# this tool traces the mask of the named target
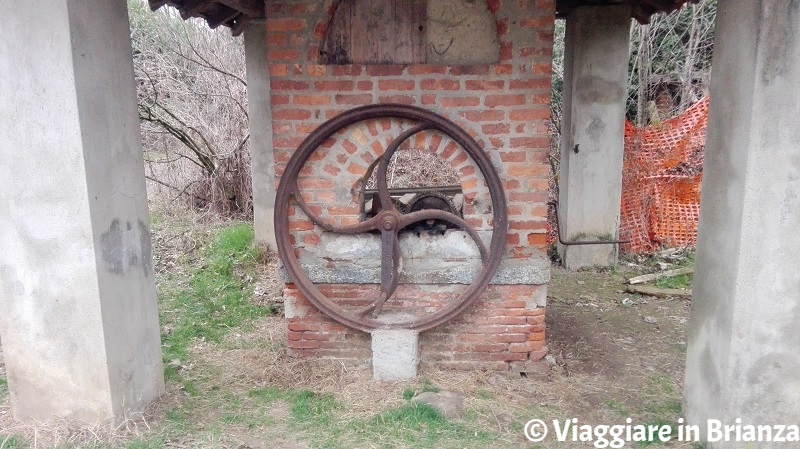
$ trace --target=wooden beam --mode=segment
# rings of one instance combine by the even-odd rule
[[[209,5],[214,3],[207,0],[187,0],[182,3],[182,5],[178,6],[182,19],[187,20],[194,17],[203,17],[202,11],[204,11]]]
[[[211,29],[224,25],[230,27],[233,35],[236,36],[242,33],[248,21],[265,17],[265,0],[148,0],[149,7],[154,11],[166,5],[172,6],[179,10],[181,18],[185,20],[196,17],[205,19]]]
[[[650,13],[646,10],[644,6],[640,4],[634,4],[632,7],[632,17],[636,20],[641,24],[650,24]]]
[[[664,277],[669,277],[694,273],[694,267],[685,267],[676,269],[638,276],[629,279],[628,283],[632,285],[636,284],[640,284],[660,279]]]
[[[218,4],[216,10],[206,16],[206,21],[211,29],[215,29],[221,25],[227,23],[242,14],[242,12],[231,8],[224,5]]]
[[[234,36],[239,36],[243,32],[251,19],[243,15],[242,15],[234,19],[231,23],[227,24],[231,29],[231,34]]]
[[[151,10],[151,11],[155,11],[168,3],[167,0],[149,0],[148,4]]]
[[[632,17],[642,23],[649,23],[651,15],[660,12],[669,13],[681,8],[686,3],[696,3],[700,0],[557,0],[556,7],[558,17],[565,17],[574,9],[581,6],[604,6],[625,3],[630,3],[632,10]]]
[[[241,12],[252,18],[261,18],[265,16],[264,8],[265,4],[265,0],[216,0],[220,3],[226,6]]]
[[[625,288],[627,292],[632,293],[658,297],[674,297],[691,298],[692,294],[692,290],[666,289],[658,288],[650,286],[633,285],[629,285]]]

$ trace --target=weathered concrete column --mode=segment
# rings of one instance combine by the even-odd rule
[[[689,422],[706,429],[707,419],[716,419],[733,426],[736,418],[742,418],[742,425],[796,424],[800,411],[800,333],[797,326],[800,319],[800,237],[800,126],[797,120],[800,115],[800,34],[796,26],[800,21],[800,4],[793,0],[764,0],[747,2],[720,0],[718,6],[714,61],[697,253],[685,383],[685,409]],[[787,447],[797,443],[711,443],[711,448]]]
[[[250,132],[251,164],[255,236],[257,240],[266,244],[274,250],[276,249],[274,224],[275,184],[275,170],[274,166],[272,120],[270,98],[271,93],[267,47],[267,35],[265,21],[253,21],[244,31],[247,86]]]
[[[125,1],[46,0],[38,2],[0,2],[0,99],[0,261],[0,332],[14,418],[48,420],[59,417],[112,424],[143,410],[164,388],[142,151],[134,83],[128,18]]]
[[[566,19],[564,78],[564,95],[559,183],[560,222],[562,235],[569,241],[614,240],[618,237],[622,176],[625,110],[629,48],[630,10],[628,6],[577,7]],[[566,266],[571,269],[594,265],[607,266],[616,263],[616,244],[579,246],[559,246],[560,255]]]

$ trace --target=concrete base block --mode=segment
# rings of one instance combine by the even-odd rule
[[[416,378],[419,361],[419,354],[418,345],[419,335],[417,331],[409,330],[376,330],[371,333],[373,376],[374,380],[394,381],[399,380],[411,380]]]
[[[602,245],[581,245],[569,246],[559,245],[559,251],[564,265],[567,269],[576,270],[587,267],[605,267],[617,265],[617,245],[613,244],[604,244]]]

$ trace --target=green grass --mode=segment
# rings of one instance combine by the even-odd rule
[[[291,415],[293,420],[297,423],[307,423],[313,425],[328,425],[332,423],[332,411],[339,409],[343,409],[342,405],[336,402],[331,394],[320,395],[309,391],[302,390],[300,391],[289,391],[286,395],[287,400],[291,406]]]
[[[232,329],[246,327],[252,320],[270,313],[268,309],[254,305],[250,301],[252,294],[251,280],[256,276],[261,255],[255,242],[252,224],[233,224],[217,232],[209,245],[202,250],[200,258],[192,272],[188,283],[185,287],[164,291],[161,300],[162,322],[170,331],[162,335],[163,351],[165,363],[165,375],[168,380],[182,381],[179,371],[181,363],[185,363],[189,356],[189,347],[197,340],[217,343]],[[185,391],[190,395],[198,393],[190,382],[183,382]]]
[[[624,418],[627,418],[631,416],[629,409],[622,403],[610,400],[605,403],[606,408],[614,412]]]
[[[464,424],[452,422],[446,419],[436,410],[429,405],[410,402],[402,406],[385,411],[368,420],[354,420],[346,424],[344,436],[350,441],[371,442],[382,448],[406,447],[423,448],[442,448],[489,447],[490,443],[495,439],[496,435]],[[347,447],[347,443],[342,445],[329,447]]]
[[[490,400],[494,398],[494,396],[491,392],[484,390],[477,390],[475,393],[475,397],[482,400]]]
[[[165,442],[162,438],[158,438],[142,439],[136,438],[138,439],[131,440],[125,447],[125,449],[160,449],[165,446]]]
[[[670,277],[664,277],[657,280],[654,283],[655,286],[660,288],[681,289],[686,289],[691,288],[693,279],[692,275],[684,274]]]
[[[246,332],[259,317],[269,314],[268,309],[251,304],[253,280],[259,276],[261,255],[254,242],[252,225],[233,223],[212,234],[194,232],[186,241],[197,241],[197,251],[177,251],[172,270],[160,272],[158,279],[159,308],[163,332],[162,341],[168,389],[181,389],[175,404],[164,412],[164,418],[148,431],[111,447],[122,449],[156,449],[172,443],[194,447],[239,447],[242,443],[238,438],[245,433],[255,440],[280,442],[295,439],[313,449],[349,449],[353,447],[473,449],[492,447],[492,443],[509,437],[504,431],[490,430],[474,417],[458,422],[449,421],[429,406],[408,401],[401,405],[370,416],[354,416],[352,410],[329,394],[320,394],[312,391],[273,387],[258,388],[226,383],[230,373],[226,367],[201,363],[193,349],[200,340],[227,351],[240,344],[269,344],[265,341],[242,343],[223,339],[230,332]],[[30,447],[33,443],[18,436],[0,436],[0,449]],[[421,392],[436,392],[441,390],[429,380],[423,380],[417,387],[408,389],[401,394],[409,400]],[[7,389],[5,379],[0,378],[0,396]],[[67,449],[85,448],[79,444],[63,446]]]
[[[409,388],[405,389],[402,395],[404,399],[409,400],[421,393],[428,392],[438,393],[442,390],[435,385],[428,379],[422,379],[420,389],[419,391]]]
[[[689,274],[685,274],[676,276],[660,278],[652,283],[657,287],[661,288],[682,289],[690,289],[692,285],[693,275]],[[685,257],[675,262],[674,263],[674,268],[693,267],[695,263],[696,254],[693,250],[686,253]],[[658,260],[652,260],[651,263],[655,264]]]
[[[23,440],[21,438],[14,436],[9,436],[0,434],[0,449],[16,449],[26,447]]]
[[[389,409],[370,418],[352,418],[344,405],[338,402],[329,394],[323,395],[303,390],[284,390],[271,388],[249,390],[248,397],[259,402],[265,409],[270,403],[284,402],[290,410],[288,428],[297,435],[304,435],[311,448],[338,449],[348,449],[354,445],[368,443],[371,447],[386,448],[403,447],[426,448],[485,448],[498,436],[472,426],[449,421],[430,405],[409,402],[399,407]],[[414,391],[409,389],[404,392],[404,396],[408,396]]]
[[[20,447],[19,444],[14,441],[15,437],[9,435],[5,435],[0,432],[0,449],[3,449]],[[0,376],[0,403],[4,402],[7,398],[8,394],[8,385],[7,380],[4,376]]]
[[[426,379],[422,380],[421,392],[430,392],[437,393],[441,391],[441,389],[433,384],[430,380]]]
[[[678,418],[683,416],[681,397],[672,381],[667,376],[660,374],[653,374],[644,390],[644,397],[650,399],[637,411],[642,415],[646,416],[649,421],[644,425],[648,427],[654,425],[660,428],[664,426],[670,426],[672,430],[672,436],[677,437]],[[657,437],[654,441],[637,442],[636,447],[642,448],[657,444],[663,444]]]
[[[655,416],[656,419],[667,420],[677,419],[682,416],[682,399],[671,379],[664,375],[659,374],[655,374],[650,377],[649,382],[645,389],[645,396],[653,399],[643,406],[643,411]]]
[[[258,348],[267,351],[281,351],[270,338],[224,338],[229,332],[246,333],[259,318],[269,314],[268,309],[251,304],[252,285],[262,269],[260,261],[263,256],[254,244],[252,225],[232,223],[211,234],[205,228],[179,229],[188,246],[166,236],[161,242],[172,242],[169,252],[170,269],[161,270],[157,276],[166,372],[170,394],[169,408],[150,430],[110,447],[121,449],[153,449],[169,446],[204,447],[243,447],[254,441],[277,447],[282,443],[296,442],[311,449],[406,448],[479,449],[490,447],[562,448],[566,446],[545,444],[533,445],[522,440],[523,423],[534,416],[546,419],[563,418],[565,412],[556,406],[540,404],[515,408],[489,390],[476,391],[477,404],[473,401],[460,420],[448,420],[430,406],[409,401],[422,392],[438,392],[440,388],[427,379],[391,393],[395,401],[400,394],[405,400],[399,406],[377,405],[373,414],[365,414],[331,394],[270,385],[241,378],[225,363],[208,363],[207,359],[220,351]],[[628,407],[621,403],[610,401],[604,404],[606,409],[624,417],[633,416],[638,423],[671,424],[681,415],[679,385],[664,374],[654,374],[641,392],[640,401]],[[33,441],[0,435],[0,449],[30,447]],[[0,399],[7,388],[5,379],[0,378]],[[153,224],[155,228],[171,226],[166,222]],[[63,449],[84,448],[72,445]]]

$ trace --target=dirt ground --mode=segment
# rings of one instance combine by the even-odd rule
[[[548,296],[548,338],[550,353],[555,356],[561,369],[556,375],[561,382],[569,383],[572,393],[566,399],[565,409],[575,412],[577,417],[585,416],[581,410],[594,410],[598,414],[593,418],[612,418],[614,413],[633,416],[639,414],[646,419],[669,419],[669,415],[657,416],[661,410],[679,410],[685,362],[686,330],[691,301],[679,299],[662,299],[625,293],[622,282],[639,271],[633,269],[613,271],[587,271],[569,272],[560,268],[554,268]]]
[[[550,372],[532,379],[485,372],[422,371],[415,382],[372,382],[369,366],[349,367],[334,360],[293,359],[285,354],[285,320],[279,316],[260,317],[249,326],[231,331],[220,344],[198,341],[191,349],[191,359],[179,362],[184,384],[168,382],[168,392],[142,417],[134,419],[112,432],[90,427],[76,428],[73,423],[17,423],[11,420],[7,389],[0,383],[0,448],[23,447],[120,447],[135,448],[172,447],[289,448],[456,447],[537,448],[587,447],[587,443],[575,442],[560,443],[549,439],[537,446],[524,438],[522,428],[527,419],[558,420],[577,418],[581,424],[623,424],[629,416],[634,424],[673,423],[681,417],[682,387],[690,300],[646,297],[624,293],[624,279],[651,270],[641,264],[623,262],[615,269],[570,272],[554,266],[548,290],[547,340],[553,365]],[[398,433],[400,441],[382,431],[375,418],[407,404],[407,391],[418,392],[432,389],[457,392],[465,398],[465,415],[443,429],[450,433],[432,442]],[[298,414],[298,401],[304,398],[302,391],[312,391],[319,398],[331,398],[323,424]],[[264,268],[262,278],[254,281],[255,302],[264,301],[276,291],[274,262]],[[153,241],[176,245],[179,238],[160,236]],[[190,382],[200,394],[187,392],[184,382]],[[672,442],[667,447],[693,447]],[[0,379],[5,380],[3,368],[0,363]],[[488,444],[476,437],[491,439]]]
[[[674,423],[681,417],[682,389],[686,341],[686,328],[691,301],[676,299],[660,299],[624,293],[623,279],[640,273],[640,267],[606,271],[568,271],[554,266],[548,296],[548,346],[556,364],[546,378],[516,378],[489,372],[420,371],[418,381],[386,383],[372,381],[369,367],[346,367],[334,361],[292,359],[284,354],[285,320],[279,317],[267,318],[250,334],[235,334],[229,344],[237,349],[198,345],[198,364],[213,365],[228,375],[219,382],[246,387],[277,387],[283,389],[306,389],[322,394],[330,394],[344,406],[349,419],[368,419],[386,410],[404,405],[403,391],[410,388],[418,391],[432,384],[438,389],[460,393],[464,396],[471,426],[496,432],[499,436],[489,448],[587,447],[586,443],[560,443],[550,440],[537,447],[524,439],[520,426],[529,419],[545,420],[577,418],[581,424],[625,424],[625,418],[632,417],[633,424]],[[242,430],[241,439],[250,448],[286,447],[291,448],[338,447],[313,429],[298,432],[287,417],[286,404],[278,402],[271,411],[277,418],[277,426],[259,437]],[[351,443],[344,447],[417,447]],[[263,444],[264,437],[280,445]],[[668,447],[692,447],[673,443]]]

